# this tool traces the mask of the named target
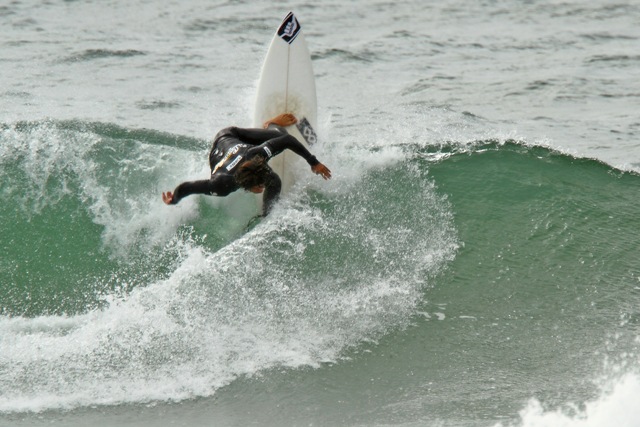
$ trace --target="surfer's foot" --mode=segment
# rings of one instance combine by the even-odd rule
[[[285,113],[277,116],[269,120],[264,123],[265,130],[270,124],[274,124],[279,126],[286,127],[295,124],[298,120],[293,114],[289,113]]]

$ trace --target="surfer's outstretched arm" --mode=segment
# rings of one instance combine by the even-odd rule
[[[167,204],[176,204],[183,198],[192,194],[212,194],[211,188],[211,180],[200,180],[196,181],[192,181],[184,182],[177,186],[173,192],[168,191],[168,192],[162,194],[163,201]]]
[[[248,156],[256,155],[260,155],[268,159],[279,154],[288,149],[305,159],[310,166],[313,172],[322,176],[325,180],[331,178],[331,172],[324,164],[320,163],[314,155],[297,139],[291,135],[284,133],[257,146],[252,148],[248,152]]]
[[[169,205],[178,203],[183,198],[193,194],[200,194],[220,196],[225,196],[238,189],[238,186],[231,176],[215,176],[210,179],[206,180],[187,181],[180,184],[175,188],[174,192],[169,191],[162,194],[163,201]]]

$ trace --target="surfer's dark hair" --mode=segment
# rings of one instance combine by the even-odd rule
[[[272,173],[271,169],[264,158],[260,156],[257,156],[252,159],[246,161],[240,164],[234,174],[234,177],[237,184],[245,190],[249,190],[255,186],[266,185],[270,178]]]

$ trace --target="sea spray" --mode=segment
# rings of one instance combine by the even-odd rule
[[[195,197],[174,208],[162,205],[156,192],[149,191],[147,181],[168,164],[162,156],[146,155],[157,148],[164,137],[151,133],[129,140],[91,132],[66,130],[87,146],[79,154],[53,158],[52,178],[57,178],[57,165],[64,161],[79,165],[89,159],[91,169],[73,168],[69,178],[76,188],[58,204],[70,204],[94,225],[94,246],[88,249],[108,267],[87,275],[82,269],[75,274],[95,286],[84,290],[96,300],[75,311],[67,309],[55,316],[59,308],[47,306],[43,295],[41,312],[22,317],[20,311],[0,318],[1,388],[3,392],[0,411],[13,412],[159,401],[175,401],[212,394],[238,377],[251,376],[272,368],[316,367],[339,360],[347,350],[407,326],[431,281],[454,256],[458,245],[447,200],[440,196],[422,168],[408,162],[402,151],[391,148],[370,156],[354,151],[354,161],[335,162],[338,173],[350,165],[351,176],[340,185],[319,186],[304,177],[293,193],[283,198],[272,214],[251,231],[226,241],[208,224],[217,221],[223,226],[235,222],[226,201]],[[76,292],[61,279],[48,278],[55,291],[70,299]],[[174,150],[174,158],[185,156],[193,166],[203,161],[191,151]],[[152,232],[154,227],[173,229],[173,237],[162,238]],[[175,216],[174,226],[153,219],[163,215]],[[58,214],[51,219],[63,225],[69,218]],[[146,201],[153,196],[156,206],[149,214]],[[51,207],[45,205],[37,215],[51,215]],[[46,126],[45,139],[58,131]],[[66,239],[63,228],[58,226],[62,242]],[[65,249],[73,255],[74,245]],[[151,218],[140,222],[136,216]]]

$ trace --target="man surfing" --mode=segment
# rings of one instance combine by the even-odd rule
[[[327,180],[331,178],[331,171],[314,157],[301,142],[287,133],[284,127],[298,123],[294,114],[285,113],[265,122],[264,129],[230,127],[223,129],[216,135],[209,156],[209,162],[211,169],[211,178],[204,180],[190,181],[179,184],[174,191],[162,192],[162,199],[167,205],[176,204],[183,198],[192,194],[203,194],[219,196],[226,196],[240,188],[258,194],[263,192],[263,216],[267,215],[277,200],[281,190],[281,179],[266,163],[269,159],[289,149],[305,159],[310,166],[312,171]],[[276,125],[276,129],[266,129],[272,124]]]

